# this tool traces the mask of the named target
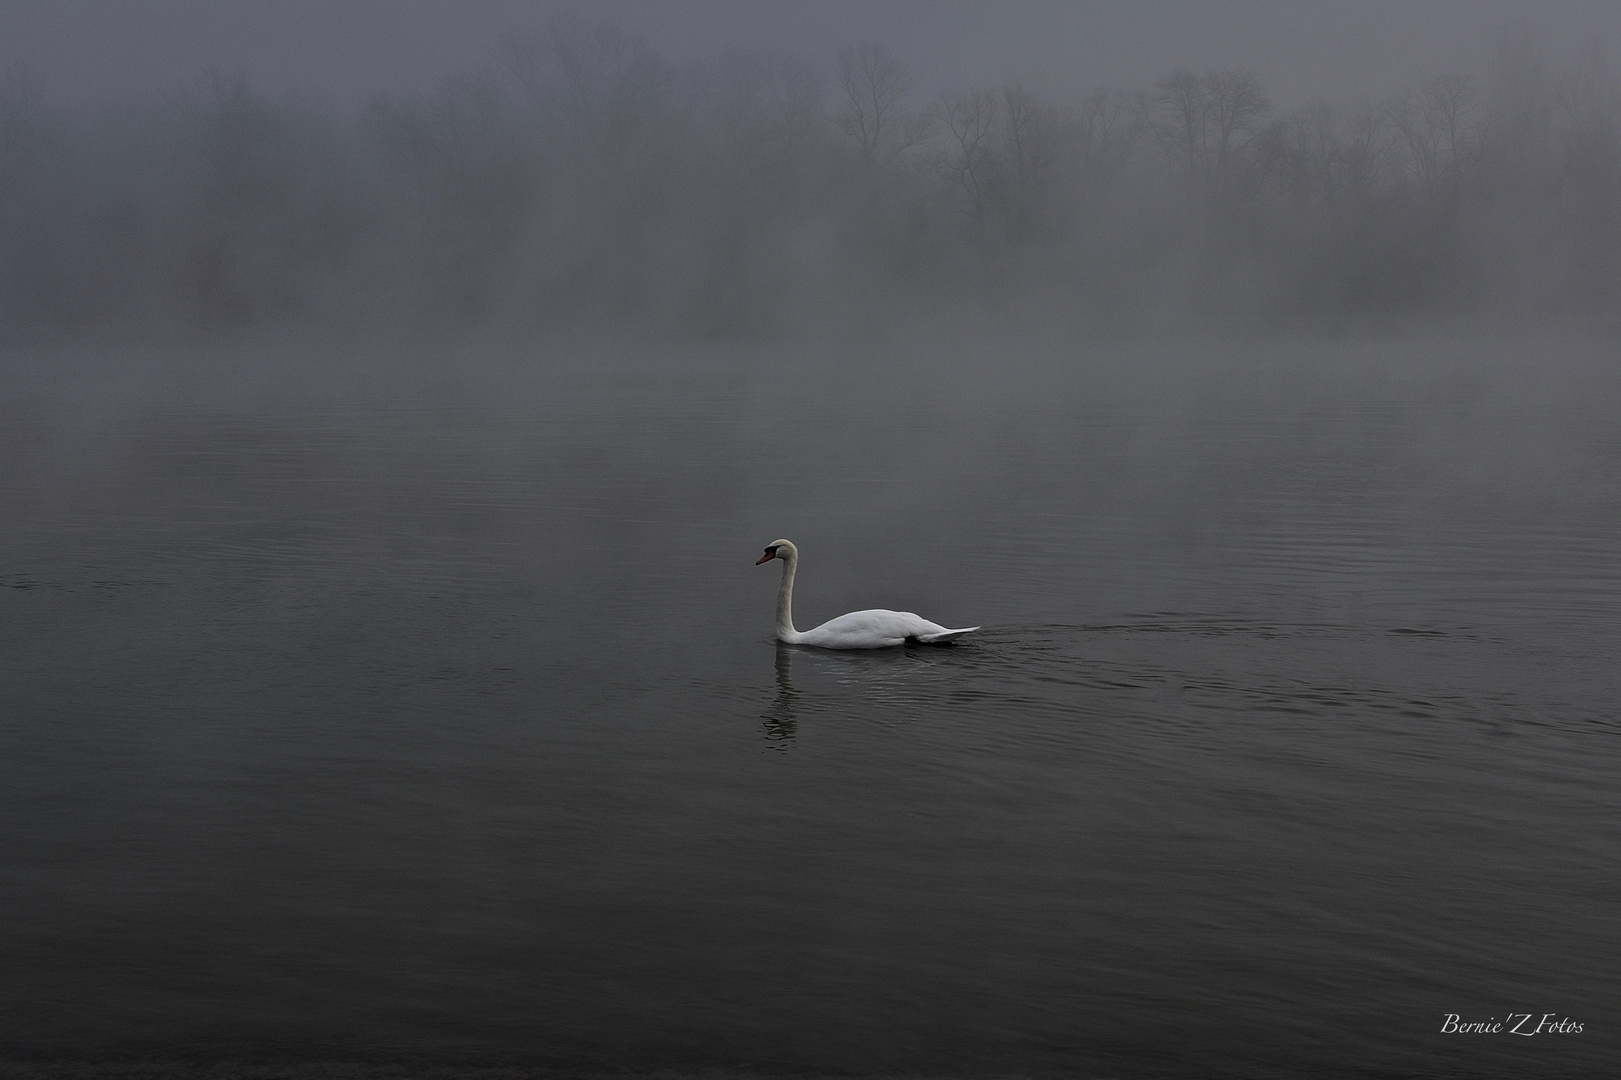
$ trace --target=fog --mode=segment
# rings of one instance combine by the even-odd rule
[[[1010,76],[929,93],[905,56],[882,44],[854,42],[817,56],[764,47],[676,63],[623,27],[568,14],[490,41],[485,62],[410,93],[378,94],[356,109],[295,92],[267,94],[249,73],[214,71],[179,78],[168,92],[111,105],[55,105],[43,73],[13,65],[0,85],[0,337],[5,343],[258,332],[450,334],[493,327],[522,338],[629,330],[667,340],[758,340],[939,318],[1052,319],[1095,332],[1177,329],[1330,331],[1424,317],[1573,317],[1604,325],[1613,316],[1621,245],[1621,91],[1601,41],[1566,63],[1551,63],[1529,24],[1499,29],[1480,76],[1422,72],[1389,96],[1276,106],[1263,75],[1243,68],[1169,69],[1142,83],[1062,95]]]
[[[1605,50],[1613,7],[1572,4],[1054,4],[852,3],[228,4],[19,7],[0,59],[0,922],[0,1071],[28,1075],[599,1075],[1582,1076],[1617,1061],[1621,925],[1614,919],[1621,502],[1621,74]],[[885,606],[976,631],[956,644],[842,653],[776,642],[777,565],[754,566],[762,545],[786,535],[804,552],[793,604],[802,629],[845,611]],[[1448,1034],[1508,1008],[1563,1018],[1539,1041]]]

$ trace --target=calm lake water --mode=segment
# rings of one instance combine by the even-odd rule
[[[1614,341],[1440,340],[1332,345],[947,346],[931,350],[540,350],[481,365],[299,360],[283,356],[5,357],[0,373],[0,1058],[15,1062],[334,1062],[686,1071],[1195,1076],[1595,1076],[1621,1058],[1621,349]],[[888,606],[983,630],[958,646],[851,654],[779,647],[771,639],[778,564],[752,565],[778,535],[802,548],[795,612],[801,629],[853,608]],[[1583,1026],[1573,1033],[1443,1034],[1445,1020],[1514,1022],[1524,1013]]]

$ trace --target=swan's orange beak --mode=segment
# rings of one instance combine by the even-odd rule
[[[757,560],[756,565],[760,565],[773,559],[776,553],[776,549],[772,548],[767,548],[761,558]]]

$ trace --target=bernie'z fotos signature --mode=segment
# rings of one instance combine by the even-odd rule
[[[1508,1013],[1506,1021],[1498,1022],[1494,1017],[1487,1021],[1463,1022],[1459,1014],[1447,1013],[1440,1031],[1444,1034],[1495,1034],[1504,1033],[1529,1037],[1541,1034],[1580,1034],[1583,1029],[1583,1024],[1571,1020],[1556,1013],[1535,1014],[1531,1013]]]

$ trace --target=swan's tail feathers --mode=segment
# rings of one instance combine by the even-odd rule
[[[957,629],[947,629],[934,633],[918,635],[916,639],[921,642],[935,644],[948,643],[963,635],[979,630],[980,626]]]

